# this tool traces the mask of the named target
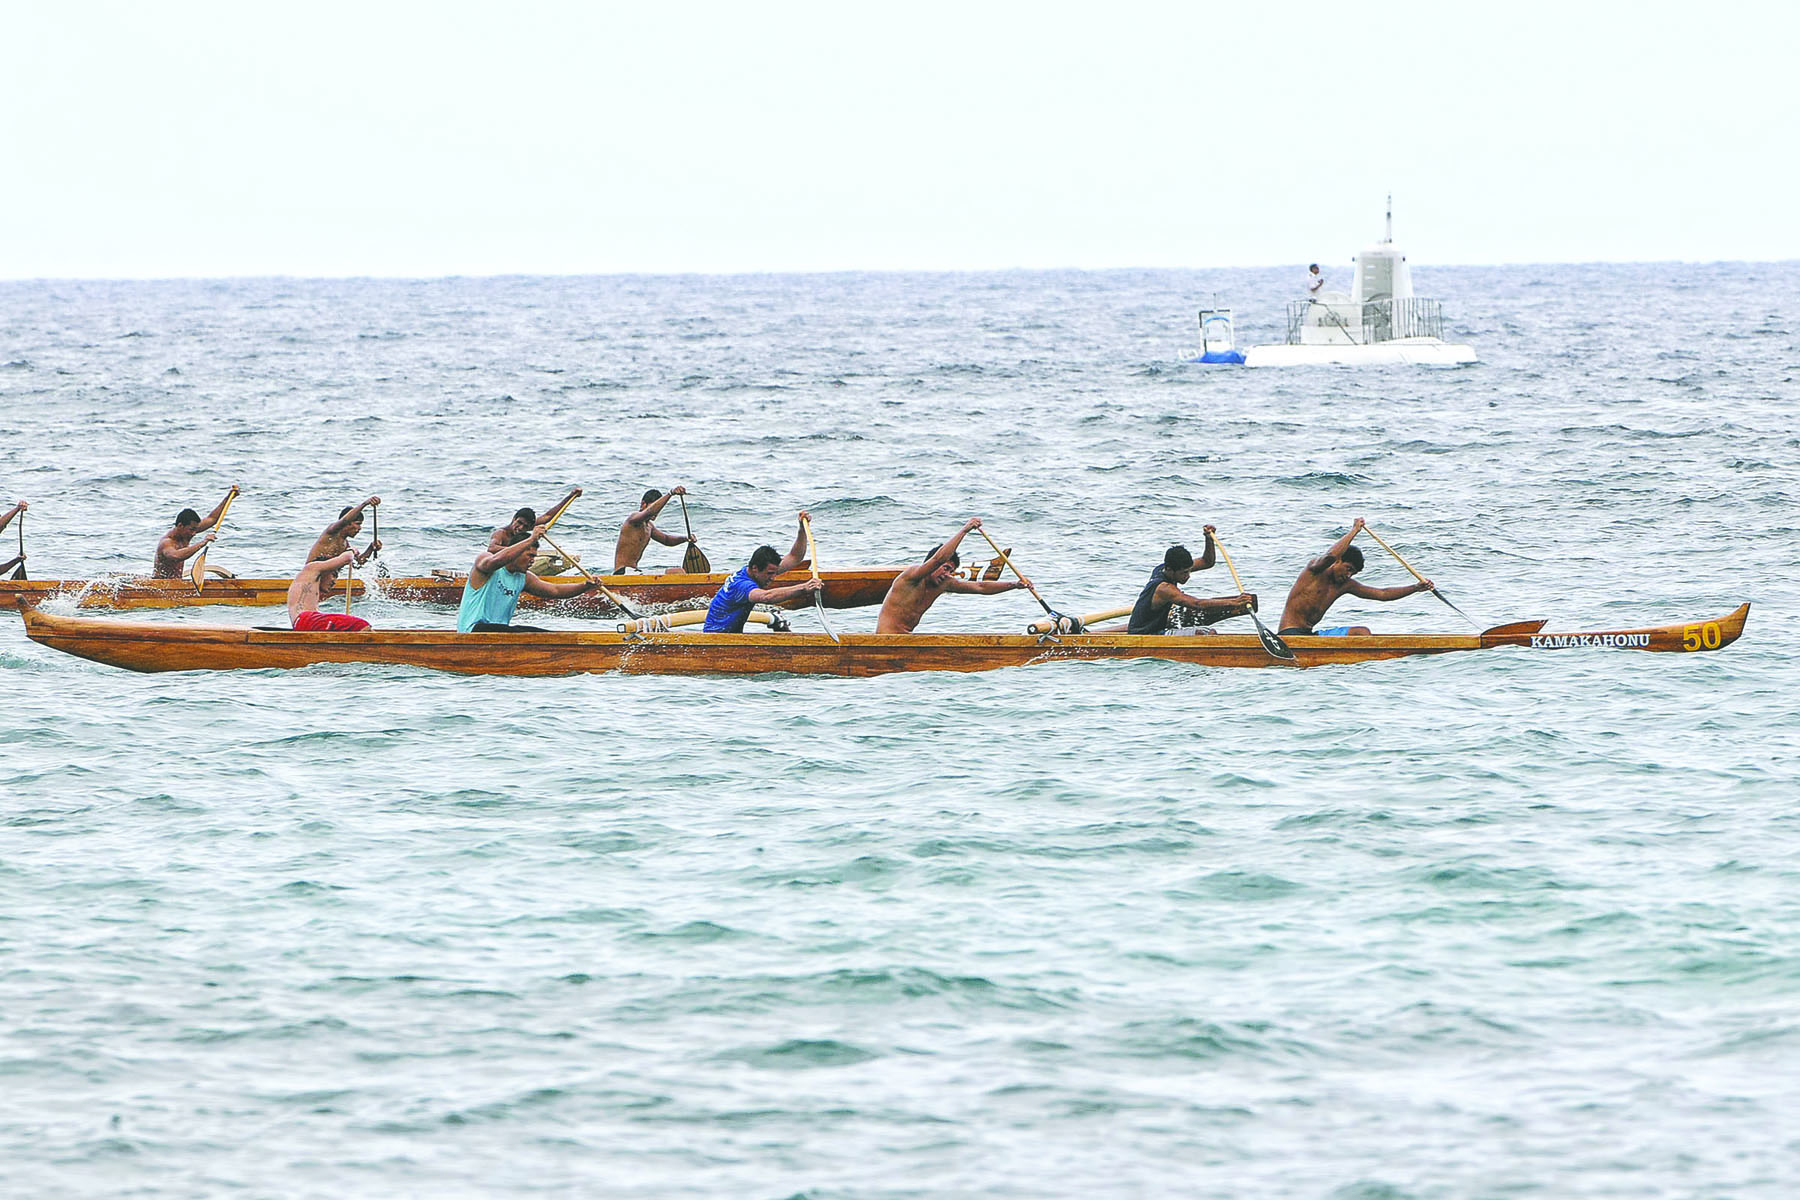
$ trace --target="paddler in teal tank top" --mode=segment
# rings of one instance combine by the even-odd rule
[[[538,525],[529,510],[521,510],[513,525],[501,531],[508,541],[502,548],[479,555],[470,570],[459,610],[458,632],[545,632],[540,629],[510,624],[521,593],[527,593],[546,599],[567,599],[598,587],[592,580],[550,585],[527,569],[547,526]]]

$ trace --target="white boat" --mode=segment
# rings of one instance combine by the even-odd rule
[[[1252,346],[1243,355],[1247,366],[1346,365],[1400,364],[1450,366],[1478,362],[1473,347],[1443,341],[1441,302],[1414,296],[1407,259],[1393,243],[1390,196],[1384,240],[1355,257],[1352,293],[1322,291],[1315,297],[1288,304],[1286,342]]]

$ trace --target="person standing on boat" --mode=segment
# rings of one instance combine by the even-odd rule
[[[178,578],[182,575],[184,563],[216,540],[216,534],[209,533],[199,544],[192,544],[195,534],[215,528],[228,502],[240,492],[235,483],[229,490],[227,497],[203,520],[191,507],[180,511],[171,530],[160,540],[154,557],[152,577],[157,578]]]
[[[297,571],[288,591],[287,603],[292,628],[298,631],[354,632],[370,629],[370,621],[347,613],[322,613],[318,611],[322,596],[337,572],[353,560],[356,552],[350,548],[334,556],[310,561]]]
[[[804,561],[806,541],[805,526],[811,514],[803,509],[798,515],[801,525],[792,548],[786,555],[780,555],[772,546],[762,545],[752,555],[747,565],[729,578],[711,602],[702,632],[741,633],[753,607],[760,603],[778,603],[813,591],[823,591],[823,582],[818,579],[809,579],[797,584],[777,588],[772,585],[778,576],[797,567]]]
[[[537,520],[533,508],[520,508],[510,523],[493,531],[488,544],[488,551],[492,553],[500,551],[532,530]],[[572,567],[578,567],[579,554],[566,559],[555,553],[538,554],[529,567],[532,572],[541,575],[558,574]],[[547,527],[555,522],[569,505],[583,494],[583,489],[575,487],[565,498],[554,505],[546,513],[542,521]]]
[[[1305,568],[1290,592],[1282,614],[1280,635],[1353,636],[1369,635],[1372,631],[1367,626],[1343,626],[1321,629],[1314,628],[1334,602],[1346,593],[1365,599],[1388,602],[1433,589],[1432,581],[1422,579],[1413,584],[1387,588],[1368,587],[1355,580],[1354,575],[1365,565],[1361,551],[1350,543],[1365,526],[1365,519],[1358,517],[1348,532]]]
[[[1184,593],[1179,586],[1187,582],[1195,571],[1209,569],[1217,563],[1213,526],[1204,527],[1205,544],[1202,557],[1197,562],[1184,545],[1174,545],[1167,550],[1162,564],[1154,569],[1136,602],[1125,631],[1134,635],[1159,635],[1170,631],[1170,611],[1177,605],[1197,612],[1224,607],[1243,608],[1254,604],[1254,597],[1246,593],[1228,597],[1201,599]],[[1215,632],[1206,623],[1192,628],[1192,633],[1209,634]]]
[[[14,518],[26,512],[29,506],[26,501],[20,500],[10,509],[0,516],[0,531],[4,531]],[[0,575],[24,563],[28,556],[21,550],[20,554],[11,560],[0,565]]]
[[[541,629],[510,624],[521,593],[527,593],[546,599],[565,599],[580,595],[599,586],[590,578],[563,584],[549,584],[527,568],[548,525],[535,525],[500,550],[484,553],[475,560],[466,582],[458,616],[458,632],[547,632]]]
[[[640,502],[640,508],[628,517],[620,528],[615,550],[614,573],[637,572],[640,559],[652,539],[665,546],[684,545],[697,540],[692,537],[667,533],[655,524],[655,519],[671,499],[686,494],[685,486],[676,486],[666,494],[654,489],[646,490]]]
[[[982,526],[980,518],[971,516],[952,537],[927,555],[921,563],[907,568],[896,576],[883,602],[875,632],[879,634],[906,634],[914,631],[925,613],[940,596],[947,593],[989,595],[1028,588],[1031,582],[1022,578],[1009,581],[971,581],[955,576],[960,563],[958,547],[966,535]]]
[[[1306,284],[1308,300],[1315,302],[1319,300],[1324,289],[1325,279],[1318,264],[1314,263],[1309,266]]]

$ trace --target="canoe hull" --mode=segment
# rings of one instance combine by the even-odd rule
[[[201,606],[260,607],[285,605],[290,578],[209,579],[199,592],[188,579],[146,579],[0,581],[0,607],[37,606],[54,596],[74,596],[77,608],[135,610]],[[693,574],[687,573],[601,575],[601,582],[633,605],[652,609],[708,601],[730,576],[726,573]],[[900,567],[872,567],[822,572],[827,608],[851,608],[880,604]],[[461,601],[465,575],[443,577],[390,578],[376,581],[373,595],[400,602],[457,606]],[[549,608],[572,615],[617,615],[618,610],[596,592],[569,600],[549,602],[530,595],[521,597],[521,608]],[[372,595],[367,579],[355,580],[353,599],[368,599]],[[776,587],[809,579],[808,572],[797,571],[781,576]],[[325,596],[342,598],[344,585],[341,579]],[[575,582],[581,577],[549,577],[551,583]],[[783,607],[798,608],[803,602],[797,598]]]
[[[914,671],[978,671],[1048,662],[1148,658],[1220,667],[1288,666],[1268,654],[1254,634],[1131,637],[1125,634],[1039,635],[976,634],[908,635],[843,634],[838,642],[819,634],[699,634],[682,631],[646,635],[560,631],[538,634],[464,634],[440,630],[381,630],[344,634],[60,617],[22,608],[31,640],[78,657],[136,671],[284,669],[331,663],[381,663],[469,674],[552,676],[599,672],[748,675],[775,673],[858,676]],[[1718,650],[1741,636],[1749,604],[1716,621],[1628,630],[1543,634],[1540,622],[1526,622],[1478,634],[1287,638],[1297,666],[1314,667],[1511,646],[1534,649],[1594,648],[1686,652]]]

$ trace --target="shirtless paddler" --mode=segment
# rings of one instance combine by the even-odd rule
[[[17,517],[29,510],[29,504],[24,500],[20,500],[10,509],[0,516],[0,531],[2,531]],[[4,563],[0,563],[0,575],[22,565],[28,558],[21,547],[20,553],[15,557]]]
[[[381,505],[380,496],[372,496],[357,504],[342,509],[338,518],[331,523],[317,539],[308,555],[308,562],[335,557],[350,548],[349,541],[359,535],[363,526],[365,509]],[[358,566],[365,564],[380,548],[379,540],[373,540],[367,548],[357,554],[355,561]]]
[[[346,549],[335,556],[309,561],[297,571],[288,591],[287,604],[292,628],[298,631],[359,631],[369,629],[371,624],[365,619],[346,613],[322,613],[318,611],[323,593],[340,569],[349,564],[357,553],[352,549]]]
[[[560,501],[550,507],[541,518],[537,517],[534,509],[527,507],[518,509],[509,523],[496,529],[491,533],[487,549],[490,554],[498,553],[531,533],[538,523],[547,528],[555,523],[572,502],[583,494],[583,490],[576,486]],[[566,560],[558,553],[546,553],[540,550],[528,566],[530,572],[542,576],[572,573],[579,570],[579,553]]]
[[[1365,526],[1365,519],[1358,517],[1348,532],[1305,568],[1289,593],[1281,620],[1280,635],[1359,636],[1372,634],[1367,626],[1340,626],[1322,629],[1314,628],[1334,602],[1345,593],[1374,601],[1389,602],[1432,589],[1431,580],[1421,580],[1413,584],[1386,588],[1369,587],[1353,579],[1365,564],[1361,550],[1350,543]]]
[[[971,516],[952,537],[926,556],[922,562],[907,568],[897,575],[883,602],[875,632],[879,634],[901,634],[913,632],[925,613],[938,598],[946,593],[980,595],[991,595],[1028,588],[1031,584],[1024,578],[1007,581],[972,581],[958,577],[955,572],[960,565],[959,545],[968,534],[981,526],[980,518]]]
[[[668,533],[655,524],[655,520],[672,498],[686,495],[686,487],[677,485],[666,494],[652,488],[644,493],[638,510],[629,515],[620,528],[615,549],[614,573],[636,571],[642,555],[652,539],[664,546],[677,546],[696,541],[693,537]]]
[[[178,515],[173,526],[159,542],[155,553],[152,576],[156,578],[179,578],[184,572],[184,563],[216,540],[216,534],[210,533],[197,544],[192,541],[199,532],[211,530],[217,525],[228,502],[239,493],[239,488],[234,484],[224,498],[204,520],[192,508],[184,508]]]

